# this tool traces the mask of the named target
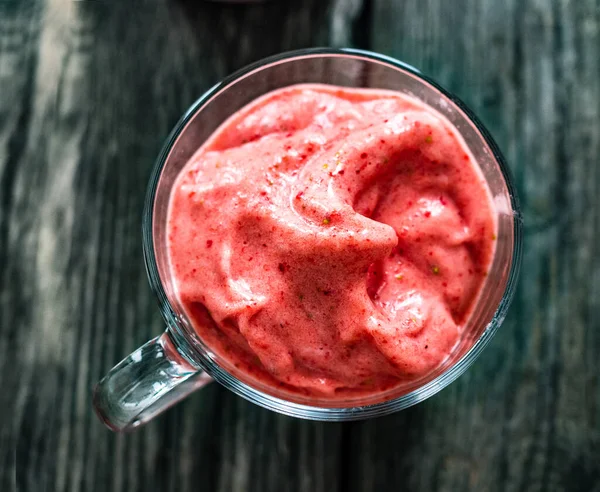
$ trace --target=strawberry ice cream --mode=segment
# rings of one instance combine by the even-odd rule
[[[298,85],[272,92],[246,106],[224,123],[185,165],[172,191],[168,228],[168,251],[178,296],[193,326],[208,347],[240,371],[266,385],[292,392],[332,399],[374,394],[429,373],[451,353],[476,303],[495,250],[496,214],[485,179],[455,128],[438,111],[398,92],[319,85]]]

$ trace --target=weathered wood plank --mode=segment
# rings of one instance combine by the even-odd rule
[[[9,246],[18,238],[22,245],[22,232],[27,226],[25,221],[15,225],[10,219],[16,203],[24,190],[16,190],[18,168],[16,164],[22,158],[26,144],[26,135],[31,119],[31,106],[34,90],[31,75],[37,59],[36,49],[39,26],[39,12],[32,5],[22,6],[4,2],[0,7],[0,104],[0,262],[2,266],[0,294],[0,370],[2,385],[0,400],[3,422],[0,426],[0,481],[9,490],[17,487],[16,465],[17,461],[16,449],[23,418],[24,401],[33,390],[33,371],[19,363],[24,354],[19,353],[26,345],[26,332],[31,319],[28,307],[31,288],[24,273],[25,255],[19,256],[18,261],[14,261],[16,248]]]
[[[600,120],[600,68],[597,53],[600,18],[600,4],[596,1],[428,1],[374,1],[373,48],[396,56],[422,69],[463,98],[486,123],[505,152],[521,193],[526,224],[524,266],[517,298],[504,326],[483,356],[466,375],[439,396],[412,410],[384,419],[352,426],[352,444],[366,450],[353,465],[355,490],[376,490],[392,483],[416,490],[600,490],[600,395],[598,353],[600,349],[597,289],[600,261],[595,239],[600,232],[597,195],[600,180],[597,162]],[[379,445],[386,435],[398,435],[397,449]]]
[[[2,282],[1,287],[0,380],[7,409],[0,437],[0,477],[3,490],[178,490],[337,490],[336,477],[339,469],[340,427],[288,419],[255,407],[214,385],[134,435],[115,436],[98,424],[90,405],[90,388],[106,370],[142,342],[160,332],[163,326],[145,278],[141,254],[140,221],[146,182],[163,139],[185,109],[219,78],[251,61],[285,49],[326,44],[334,16],[347,17],[344,6],[317,1],[240,6],[192,2],[161,1],[138,4],[49,0],[32,4],[0,2],[0,145]]]

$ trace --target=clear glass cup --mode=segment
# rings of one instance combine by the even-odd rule
[[[241,396],[261,406],[290,416],[327,421],[355,420],[388,414],[413,405],[433,395],[452,382],[472,364],[503,321],[514,292],[521,258],[522,222],[516,191],[508,168],[493,139],[474,115],[460,100],[414,68],[390,57],[358,50],[310,49],[277,55],[244,68],[211,88],[187,111],[170,134],[158,158],[149,183],[142,224],[144,255],[148,276],[167,326],[166,331],[140,348],[112,369],[96,386],[92,400],[98,416],[109,428],[119,431],[132,429],[148,421],[195,390],[214,380]],[[426,376],[373,396],[334,401],[288,394],[261,385],[236,369],[202,342],[192,327],[177,299],[167,257],[166,240],[167,213],[171,189],[181,169],[198,148],[224,120],[251,101],[270,91],[298,83],[317,83],[396,90],[417,97],[443,114],[458,129],[479,165],[492,193],[498,215],[497,249],[482,294],[456,348],[447,360]]]

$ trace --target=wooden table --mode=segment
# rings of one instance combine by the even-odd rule
[[[0,0],[0,491],[311,491],[600,491],[600,114],[600,0],[283,0],[251,5],[226,5],[196,0],[162,0],[140,1]],[[524,265],[517,297],[503,326],[477,363],[454,384],[425,403],[389,417],[359,423],[328,424],[294,420],[260,409],[213,383],[148,426],[130,435],[114,435],[99,424],[90,407],[91,386],[116,362],[162,329],[161,317],[147,283],[142,260],[140,221],[146,183],[162,141],[185,109],[214,82],[247,63],[283,50],[319,45],[352,46],[380,51],[415,65],[463,98],[480,116],[500,144],[515,175],[524,208],[526,227]]]

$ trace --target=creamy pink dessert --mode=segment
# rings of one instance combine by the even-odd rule
[[[168,226],[168,250],[179,299],[195,329],[208,347],[243,373],[264,384],[289,391],[331,399],[373,394],[427,374],[447,358],[456,344],[478,298],[495,250],[496,214],[485,179],[455,128],[439,113],[415,99],[397,92],[318,85],[299,85],[272,92],[251,103],[228,119],[185,165],[172,192]]]

